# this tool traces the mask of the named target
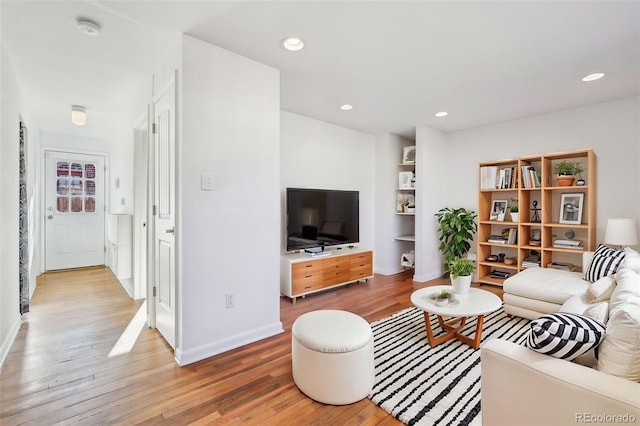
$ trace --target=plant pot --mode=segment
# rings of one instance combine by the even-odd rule
[[[559,175],[557,176],[558,186],[564,186],[562,187],[568,186],[572,186],[575,179],[575,176],[569,175]]]
[[[447,298],[436,298],[435,300],[435,304],[438,306],[442,307],[447,305],[449,303],[449,299]]]
[[[470,284],[471,286],[472,275],[468,275],[466,276],[460,276],[456,278],[450,277],[454,293],[460,294],[464,294],[469,292]]]
[[[519,213],[517,212],[510,212],[510,214],[512,222],[519,222]]]

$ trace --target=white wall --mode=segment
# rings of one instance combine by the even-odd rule
[[[401,272],[404,268],[400,264],[400,258],[403,253],[414,249],[415,243],[402,241],[395,241],[394,238],[400,235],[415,234],[415,217],[395,215],[396,207],[396,190],[398,186],[398,174],[400,170],[396,165],[402,162],[403,147],[415,145],[414,141],[389,133],[376,136],[375,211],[375,272],[386,275],[390,275]],[[405,171],[409,169],[401,169]]]
[[[181,205],[181,216],[176,226],[176,233],[181,235],[180,257],[182,275],[178,277],[180,313],[176,358],[181,366],[281,332],[282,326],[279,317],[280,209],[279,196],[280,150],[279,71],[185,35],[182,47],[181,101],[179,105],[179,124],[181,131],[177,182]],[[203,173],[213,176],[213,191],[200,191],[200,177]],[[235,308],[225,309],[225,293],[235,293]]]
[[[373,249],[375,241],[375,136],[324,122],[289,112],[281,111],[280,194],[279,198],[282,208],[279,225],[284,228],[285,220],[285,188],[290,187],[333,189],[359,191],[360,221],[359,225],[360,247]],[[284,231],[279,236],[282,252],[286,251]],[[376,253],[373,262],[377,264]]]
[[[447,204],[451,206],[465,206],[477,209],[478,162],[589,148],[593,149],[597,157],[598,180],[597,185],[597,242],[603,242],[607,219],[613,217],[633,217],[640,224],[640,110],[640,98],[636,97],[575,109],[546,114],[448,134],[447,139],[446,160]]]
[[[442,258],[438,247],[437,232],[438,223],[434,215],[441,207],[452,206],[450,199],[449,182],[445,177],[451,169],[446,152],[447,144],[446,136],[442,133],[426,126],[417,126],[416,131],[416,240],[415,249],[416,263],[414,281],[423,282],[440,277],[443,271]],[[466,207],[466,204],[458,205],[454,207]],[[469,207],[474,207],[473,201]]]
[[[0,170],[0,184],[2,199],[0,203],[0,364],[1,366],[14,340],[20,325],[21,319],[19,311],[19,290],[18,221],[19,201],[17,196],[19,184],[19,137],[18,128],[22,106],[20,89],[16,73],[7,55],[4,45],[0,42],[0,159],[2,163]]]

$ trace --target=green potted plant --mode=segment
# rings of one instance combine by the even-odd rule
[[[476,222],[477,214],[473,211],[463,208],[450,208],[446,207],[439,210],[435,215],[439,224],[438,233],[439,245],[439,249],[442,253],[444,258],[444,272],[443,277],[449,276],[450,272],[450,265],[453,260],[457,258],[465,257],[471,247],[470,243],[473,241],[474,235],[477,230],[477,224]]]
[[[511,218],[513,222],[518,222],[519,220],[518,208],[517,204],[507,207],[510,213]]]
[[[473,273],[473,262],[466,257],[461,257],[453,260],[450,264],[450,277],[454,293],[467,293],[469,290]]]
[[[446,290],[442,290],[441,292],[437,294],[435,298],[435,302],[437,306],[446,306],[449,302],[449,301],[452,296],[450,292]]]
[[[554,172],[558,175],[557,178],[559,186],[572,186],[576,175],[580,175],[584,170],[582,164],[576,161],[563,160],[554,164],[553,168]]]

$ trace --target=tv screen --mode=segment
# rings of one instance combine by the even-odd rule
[[[354,243],[359,242],[359,191],[316,189],[286,188],[286,221],[287,251]]]

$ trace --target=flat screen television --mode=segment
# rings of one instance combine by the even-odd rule
[[[312,189],[300,188],[286,188],[286,251],[293,251],[307,249],[323,248],[326,246],[350,244],[359,242],[359,192],[347,190]]]

